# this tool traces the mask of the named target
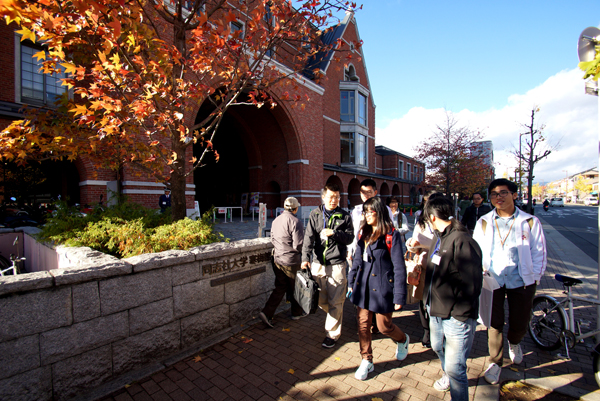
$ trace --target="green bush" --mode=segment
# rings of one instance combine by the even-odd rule
[[[159,252],[172,249],[189,249],[196,246],[226,240],[221,233],[213,233],[212,210],[208,211],[198,220],[184,219],[176,222],[172,222],[170,213],[159,213],[155,210],[130,202],[122,202],[121,204],[101,210],[97,209],[84,217],[77,208],[69,208],[64,203],[57,205],[57,209],[52,216],[43,227],[38,239],[44,241],[51,241],[69,246],[85,246],[121,258],[125,258],[145,253]]]

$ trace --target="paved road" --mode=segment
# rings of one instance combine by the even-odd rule
[[[553,226],[556,230],[570,241],[583,252],[598,263],[598,207],[578,205],[567,205],[564,207],[550,207],[548,212],[544,212],[541,205],[537,205],[535,212],[536,216]]]

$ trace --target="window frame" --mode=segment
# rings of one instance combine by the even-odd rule
[[[50,75],[39,72],[41,59],[38,61],[32,56],[39,51],[47,51],[44,46],[32,42],[28,40],[21,41],[21,35],[15,32],[14,42],[15,41],[14,53],[15,71],[15,103],[26,104],[33,106],[55,108],[54,102],[65,92],[71,96],[71,93],[67,87],[62,85],[61,80],[69,75],[62,73],[63,76],[55,77],[55,74]],[[23,47],[33,50],[31,59],[33,63],[32,81],[36,75],[42,77],[42,87],[43,99],[38,99],[23,95],[24,87],[23,83],[24,75],[28,72],[23,70]],[[48,86],[48,79],[55,79],[53,87],[57,90],[51,100],[49,96],[51,92],[47,90]],[[60,88],[63,92],[57,92]]]

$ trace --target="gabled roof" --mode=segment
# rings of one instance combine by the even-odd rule
[[[324,35],[321,35],[321,41],[325,46],[333,45],[335,48],[335,42],[342,37],[350,21],[354,14],[352,11],[347,11],[343,20],[337,25],[327,29]],[[317,68],[322,71],[326,71],[329,64],[334,54],[334,50],[330,50],[326,52],[322,51],[309,59],[307,66],[304,72],[304,75],[311,79],[314,79],[314,75],[313,70]]]

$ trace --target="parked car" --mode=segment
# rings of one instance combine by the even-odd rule
[[[598,197],[591,196],[584,198],[584,204],[587,206],[593,205],[597,206],[599,204]]]
[[[553,206],[560,207],[564,207],[564,202],[563,198],[552,198],[550,202],[550,206],[555,207]]]

